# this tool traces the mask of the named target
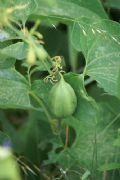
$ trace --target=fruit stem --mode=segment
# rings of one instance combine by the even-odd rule
[[[66,126],[66,136],[64,148],[65,150],[68,146],[69,144],[69,126]]]
[[[62,72],[59,72],[60,78],[63,79],[64,79],[62,74],[60,73]]]

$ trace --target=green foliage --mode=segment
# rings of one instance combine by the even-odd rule
[[[30,104],[28,84],[27,85],[26,79],[13,68],[9,69],[6,69],[0,70],[0,107],[3,108],[22,108],[22,109],[26,108],[30,108],[31,106]]]
[[[108,0],[105,2],[105,6],[108,8],[112,8],[110,7],[118,9],[120,8],[120,1],[118,0]]]
[[[120,129],[119,125],[120,115],[120,24],[109,19],[109,14],[105,12],[104,7],[108,10],[112,8],[116,8],[120,11],[120,4],[118,1],[108,0],[104,2],[97,0],[10,0],[1,0],[0,3],[0,109],[0,179],[20,180],[20,178],[24,180],[40,179],[51,180],[76,180],[80,179],[85,180],[108,180],[115,180],[120,179],[119,168],[120,170]],[[60,80],[61,76],[65,79]],[[72,106],[73,101],[75,106]],[[11,153],[10,149],[14,152]]]
[[[82,31],[77,28],[82,26],[81,25],[80,23],[75,24],[73,31],[73,42],[74,44],[78,44],[78,39],[82,39],[86,41],[82,45],[82,40],[81,43],[81,47],[75,47],[80,50],[84,52],[84,54],[86,58],[86,65],[84,73],[85,74],[90,76],[97,81],[100,85],[102,87],[110,94],[118,97],[119,99],[119,48],[120,44],[119,39],[119,24],[113,22],[109,20],[103,20],[96,23],[94,23],[91,27],[91,22],[88,26],[89,20],[90,19],[88,19],[85,24],[85,20],[83,20]],[[83,37],[81,36],[87,36],[85,37],[81,38]],[[74,33],[76,33],[75,37]],[[74,45],[77,46],[79,45]]]

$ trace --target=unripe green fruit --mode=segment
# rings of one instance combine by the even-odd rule
[[[50,107],[51,111],[56,117],[61,118],[67,117],[72,115],[74,112],[76,108],[77,104],[77,99],[74,91],[72,87],[64,80],[62,76],[61,77],[60,81],[55,84],[52,88],[50,92]]]

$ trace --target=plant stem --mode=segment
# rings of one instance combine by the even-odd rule
[[[96,80],[91,79],[93,78],[89,78],[85,80],[84,85],[86,86],[94,82]]]
[[[103,180],[107,180],[107,174],[108,176],[106,169],[103,173]],[[108,162],[107,158],[105,161],[105,164],[109,163]]]
[[[50,122],[51,122],[52,117],[51,116],[46,107],[40,98],[32,92],[30,92],[31,95],[36,101],[43,109],[43,110],[47,117]]]
[[[69,126],[66,126],[66,136],[64,149],[66,149],[68,147],[69,141]]]
[[[28,67],[27,73],[29,85],[31,88],[31,82],[30,69],[32,67]]]
[[[24,42],[28,43],[28,41],[25,36],[24,34],[23,34],[16,28],[11,24],[9,24],[9,28],[17,34]]]

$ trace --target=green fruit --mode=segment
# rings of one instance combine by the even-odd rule
[[[72,115],[74,112],[76,108],[77,104],[77,99],[74,91],[72,87],[64,80],[62,76],[61,77],[60,81],[55,84],[52,88],[50,92],[50,107],[51,111],[56,117],[61,118],[67,117]]]

